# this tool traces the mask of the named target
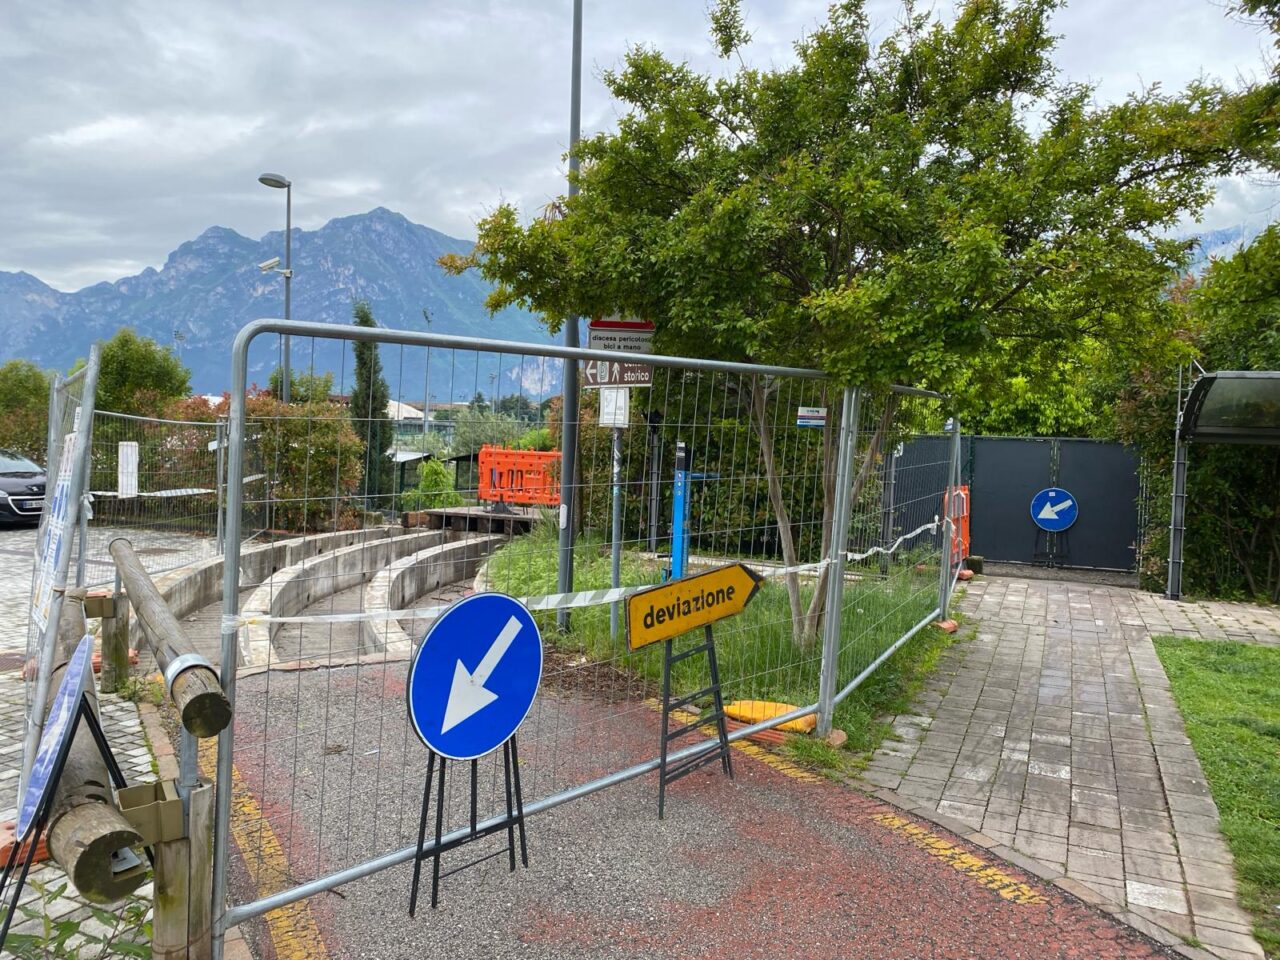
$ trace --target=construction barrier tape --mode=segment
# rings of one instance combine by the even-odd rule
[[[244,612],[235,616],[224,616],[222,622],[223,629],[265,624],[342,623],[415,619],[434,619],[449,609],[451,603],[429,607],[306,615],[276,616],[265,613]],[[661,584],[630,586],[515,598],[531,611],[541,611],[582,608],[619,602],[634,594]],[[874,547],[864,552],[846,554],[847,562],[857,562],[878,554],[891,555],[906,542],[925,532],[936,533],[940,525],[946,522],[936,517],[931,521],[901,536],[888,547]],[[775,579],[795,574],[820,572],[832,562],[829,558],[816,562],[785,567],[759,567],[756,572],[765,579]]]

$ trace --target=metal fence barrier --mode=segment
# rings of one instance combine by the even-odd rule
[[[837,387],[816,371],[564,348],[379,329],[259,320],[242,330],[234,345],[228,446],[221,675],[237,719],[218,744],[215,846],[215,957],[228,928],[290,904],[305,909],[289,921],[296,932],[306,928],[305,897],[412,858],[427,755],[406,724],[403,692],[409,654],[436,614],[470,590],[497,589],[525,600],[543,625],[545,654],[542,691],[519,734],[526,810],[534,814],[657,768],[657,650],[629,651],[619,605],[629,590],[739,559],[766,578],[748,611],[715,627],[725,700],[772,700],[795,706],[783,715],[734,731],[733,738],[817,712],[821,731],[839,722],[842,700],[892,652],[945,609],[957,568],[942,503],[948,487],[958,482],[955,446],[938,396],[905,388],[871,394]],[[479,500],[481,446],[558,450],[563,361],[652,364],[652,386],[630,391],[626,412],[617,397],[584,390],[575,475],[559,478],[562,496],[575,498],[578,532],[573,593],[556,594],[557,539],[564,512],[553,505]],[[332,375],[347,408],[320,400],[288,407],[245,396],[249,369],[271,362],[264,334],[289,331],[296,371]],[[367,414],[377,398],[355,396],[357,352],[378,350],[398,423]],[[305,544],[251,587],[241,583],[244,534],[257,532],[256,557],[291,542]],[[482,763],[480,819],[504,809],[502,766]],[[936,454],[923,463],[897,464],[901,442],[922,435],[937,436]],[[706,685],[696,657],[679,664],[673,683],[685,694]],[[467,793],[459,783],[444,800],[452,823],[466,820]],[[555,631],[555,614],[569,612],[571,631]],[[690,756],[715,744],[685,747]]]
[[[66,379],[56,375],[51,385],[48,419],[48,455],[46,461],[46,493],[37,535],[25,660],[25,722],[22,765],[18,796],[22,797],[41,734],[57,646],[55,642],[64,593],[70,581],[70,562],[78,535],[81,541],[87,516],[83,501],[89,478],[90,440],[101,351],[94,345],[85,366]]]
[[[148,573],[153,575],[219,555],[220,500],[225,424],[221,422],[191,422],[96,411],[93,422],[89,493],[91,498],[86,534],[79,546],[80,584],[94,586],[111,582],[115,568],[107,547],[114,538],[127,537],[133,544]]]

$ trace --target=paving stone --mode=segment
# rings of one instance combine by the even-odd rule
[[[909,715],[934,719],[902,734],[917,749],[901,783],[903,793],[1004,843],[1015,863],[1039,861],[1042,876],[1068,872],[1071,882],[1121,910],[1123,918],[1194,955],[1181,939],[1210,924],[1222,934],[1250,935],[1235,927],[1234,874],[1214,867],[1231,862],[1205,782],[1150,638],[1156,632],[1209,637],[1248,634],[1252,641],[1280,645],[1280,613],[1244,605],[1173,603],[1139,591],[1089,584],[980,577],[971,583],[958,605],[978,630],[976,641],[951,648],[936,681],[929,681]],[[1225,944],[1213,949],[1225,960],[1256,955]],[[898,763],[877,756],[883,775]],[[909,755],[910,747],[893,747],[889,755]]]
[[[1183,915],[1188,914],[1188,906],[1186,896],[1182,890],[1173,886],[1160,885],[1134,880],[1126,880],[1125,887],[1127,900],[1131,906],[1136,905]]]

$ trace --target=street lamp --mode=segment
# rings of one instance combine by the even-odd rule
[[[262,173],[257,180],[265,186],[286,191],[285,267],[280,271],[284,277],[284,318],[287,322],[290,318],[291,280],[292,280],[291,257],[291,181],[282,175],[274,173]],[[281,398],[283,402],[289,403],[291,398],[290,338],[287,334],[282,337],[282,377]],[[263,270],[276,268],[274,264],[270,267]]]

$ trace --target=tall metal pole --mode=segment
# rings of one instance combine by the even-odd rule
[[[649,552],[656,554],[657,548],[660,500],[660,483],[662,446],[657,414],[650,410],[649,417],[650,445],[651,444],[649,504],[648,518],[649,526]]]
[[[216,500],[216,546],[218,554],[222,554],[224,547],[224,459],[226,442],[224,421],[220,418],[215,422]]]
[[[1182,584],[1188,451],[1187,445],[1182,438],[1181,423],[1184,411],[1183,394],[1183,371],[1179,366],[1177,398],[1177,414],[1175,420],[1175,452],[1170,527],[1170,537],[1166,597],[1172,600],[1181,600]]]
[[[275,189],[285,189],[286,196],[285,266],[282,272],[285,280],[284,295],[284,319],[289,320],[291,316],[291,285],[292,277],[291,254],[291,180],[278,173],[265,172],[258,177],[259,182],[268,187]],[[281,347],[282,359],[281,366],[282,382],[280,392],[280,399],[287,404],[291,401],[290,335],[284,333],[281,338]],[[274,269],[267,266],[262,269]],[[271,262],[278,264],[278,259]]]
[[[828,561],[818,704],[818,734],[824,737],[832,732],[836,690],[838,681],[840,644],[842,625],[844,575],[852,510],[852,488],[854,476],[860,403],[860,394],[858,388],[846,387],[843,394],[841,417],[837,441],[836,500]]]
[[[621,483],[622,461],[622,430],[616,427],[612,430],[612,519],[611,574],[611,587],[616,588],[620,586],[620,571],[622,547],[622,492]],[[620,602],[613,602],[610,608],[611,639],[617,640],[619,626]]]
[[[576,449],[578,442],[579,399],[578,366],[576,359],[565,359],[563,377],[561,491],[558,576],[558,592],[571,592],[573,588],[574,513],[575,503]],[[574,0],[573,17],[571,80],[569,179],[568,194],[571,199],[579,193],[576,178],[579,168],[577,149],[580,138],[582,37],[582,0]],[[564,345],[569,348],[579,347],[579,319],[576,314],[566,318],[564,330]],[[557,610],[557,626],[567,632],[570,623],[569,610]]]
[[[291,317],[291,284],[292,280],[291,255],[291,180],[286,187],[286,223],[284,289],[284,319],[288,321]],[[282,400],[286,403],[291,402],[291,385],[290,338],[286,333],[282,340]]]

